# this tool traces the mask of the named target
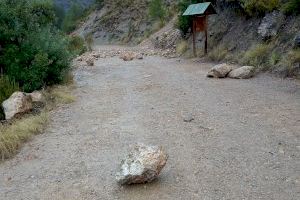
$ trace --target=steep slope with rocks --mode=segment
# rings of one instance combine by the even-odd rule
[[[259,17],[251,17],[238,13],[235,3],[228,3],[228,1],[220,0],[213,2],[218,14],[209,17],[209,58],[216,62],[225,61],[245,65],[252,65],[256,66],[257,70],[269,70],[274,71],[284,76],[293,75],[297,76],[300,75],[299,55],[300,27],[300,16],[287,16],[276,10]],[[116,0],[114,1],[104,1],[104,7],[92,13],[87,20],[75,33],[82,35],[92,33],[95,39],[95,44],[132,44],[149,45],[155,48],[162,49],[175,53],[176,47],[182,40],[186,40],[187,50],[183,55],[190,57],[192,54],[192,45],[191,30],[184,37],[176,27],[176,17],[170,18],[169,23],[158,32],[153,31],[155,23],[149,19],[148,13],[149,4],[149,0],[135,0],[131,1],[125,0]],[[204,45],[204,37],[203,33],[198,33],[197,40],[198,56],[203,56],[202,49]],[[164,1],[167,8],[176,5],[179,1],[169,0]]]

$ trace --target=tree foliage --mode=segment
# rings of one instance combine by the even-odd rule
[[[53,5],[51,1],[43,0],[0,0],[0,43],[1,47],[0,54],[0,65],[3,72],[18,83],[23,90],[29,92],[40,88],[46,85],[49,85],[57,83],[61,81],[64,73],[69,67],[70,59],[70,54],[68,50],[68,41],[64,35],[55,29],[54,23],[56,18]]]

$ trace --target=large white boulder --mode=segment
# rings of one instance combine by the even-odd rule
[[[221,64],[215,66],[208,72],[207,77],[214,78],[225,78],[228,74],[228,73],[232,71],[233,67],[232,66],[225,63]]]
[[[32,104],[32,100],[31,96],[26,94],[27,93],[19,92],[14,92],[9,99],[5,100],[2,104],[3,110],[4,108],[5,117],[7,120],[11,119],[18,114],[24,113],[29,111],[33,108]]]
[[[252,66],[244,66],[239,68],[238,68],[231,71],[228,75],[228,77],[238,79],[248,79],[254,76],[254,74],[255,68]]]
[[[127,156],[123,161],[122,159],[121,165],[119,171],[116,176],[118,183],[123,184],[137,184],[150,182],[157,178],[163,168],[166,164],[168,156],[162,149],[162,147],[154,146],[147,146],[143,144],[137,144]]]

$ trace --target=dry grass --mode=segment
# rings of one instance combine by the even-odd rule
[[[218,46],[208,53],[208,58],[213,61],[218,61],[218,62],[224,59],[226,58],[224,57],[226,57],[228,53],[228,49],[224,46],[222,45],[220,45]]]
[[[270,45],[264,44],[257,44],[259,45],[252,46],[244,55],[241,61],[241,63],[247,65],[251,65],[257,67],[261,69],[265,69],[269,67],[269,57],[271,49]]]
[[[50,89],[49,90],[47,96],[46,94],[47,99],[55,103],[56,104],[67,104],[71,103],[75,101],[75,97],[71,94],[70,87],[71,86],[60,85],[59,86],[55,86]]]
[[[46,112],[42,112],[38,115],[20,119],[13,122],[9,125],[0,125],[0,158],[3,160],[11,157],[16,154],[24,142],[28,141],[32,136],[41,133],[44,129],[48,121],[48,115]]]
[[[71,93],[72,85],[62,85],[56,86],[50,88],[43,93],[46,97],[46,105],[43,110],[39,114],[33,115],[28,115],[24,116],[20,119],[16,119],[7,123],[1,124],[0,122],[0,160],[8,159],[14,156],[18,152],[21,147],[23,143],[31,139],[33,135],[40,134],[44,129],[47,124],[48,120],[48,111],[55,107],[59,104],[66,104],[71,103],[75,101],[75,97]]]
[[[181,40],[176,46],[176,52],[180,55],[184,54],[188,49],[189,46],[187,41],[185,40]]]
[[[297,66],[299,66],[300,64],[300,49],[294,49],[296,50],[291,50],[286,54],[284,55],[279,64],[279,66],[283,67],[286,71],[289,77],[290,76],[294,76],[295,74],[296,69],[297,71]]]

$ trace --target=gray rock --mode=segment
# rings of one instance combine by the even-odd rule
[[[225,78],[228,74],[228,73],[232,71],[233,67],[232,66],[225,63],[221,64],[215,66],[208,72],[207,77],[214,78]]]
[[[273,11],[272,13],[269,13],[263,18],[261,23],[259,27],[258,28],[258,34],[265,40],[269,39],[272,37],[276,36],[283,22],[284,16],[281,12],[277,11]]]
[[[194,121],[194,118],[192,114],[186,116],[184,116],[183,121],[186,122],[190,122]]]
[[[136,144],[132,150],[127,156],[123,161],[122,159],[121,165],[119,171],[116,176],[118,183],[122,184],[137,184],[150,182],[157,178],[163,168],[167,162],[168,156],[162,149],[162,147],[154,146],[147,146],[143,144]]]
[[[232,70],[228,75],[228,77],[238,79],[247,79],[253,77],[254,75],[255,68],[252,66],[245,66],[241,67],[237,69]]]
[[[38,91],[35,91],[31,93],[27,93],[27,95],[31,96],[32,100],[32,102],[45,102],[45,98],[43,94],[42,93]]]
[[[298,33],[295,38],[294,41],[295,48],[296,47],[300,47],[300,33]]]
[[[29,111],[33,108],[32,104],[32,100],[31,96],[26,94],[22,92],[14,92],[9,99],[5,100],[2,104],[3,110],[4,108],[5,117],[7,120],[11,119],[18,114],[24,113]]]

